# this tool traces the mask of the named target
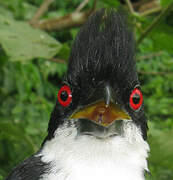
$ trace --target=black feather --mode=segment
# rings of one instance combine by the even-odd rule
[[[133,110],[129,107],[129,97],[132,91],[136,86],[140,87],[138,79],[134,57],[135,53],[135,43],[132,31],[131,31],[126,20],[126,16],[122,13],[114,10],[107,10],[103,9],[96,12],[81,29],[77,36],[72,48],[71,54],[69,60],[68,70],[64,82],[69,85],[72,91],[72,102],[70,106],[65,108],[60,105],[58,101],[57,102],[51,117],[48,130],[49,134],[47,139],[51,139],[54,135],[54,133],[58,126],[63,123],[63,119],[67,117],[78,108],[93,102],[99,99],[103,98],[103,89],[106,83],[110,85],[115,95],[116,99],[131,116],[135,122],[141,127],[144,139],[146,139],[147,125],[143,107],[137,112]]]
[[[32,155],[32,156],[25,160],[15,168],[13,170],[8,176],[6,179],[7,180],[39,180],[39,179],[43,174],[48,172],[49,168],[49,164],[46,164],[41,161],[41,157],[36,155]]]
[[[118,81],[122,81],[122,79],[127,79],[128,75],[132,75],[132,81],[137,80],[137,76],[135,68],[134,55],[134,40],[132,32],[127,28],[127,24],[125,16],[113,10],[108,11],[104,10],[98,11],[95,15],[94,14],[80,31],[76,39],[72,49],[71,54],[69,61],[67,76],[67,81],[74,86],[76,85],[81,88],[89,85],[93,86],[91,82],[97,83],[101,80],[111,81],[115,76]]]
[[[54,133],[59,126],[75,111],[80,108],[103,98],[103,90],[106,84],[110,86],[118,103],[127,111],[137,125],[141,127],[144,139],[147,139],[147,122],[144,111],[144,106],[137,111],[134,111],[129,105],[129,98],[132,90],[136,87],[140,88],[134,59],[135,49],[135,43],[132,31],[131,31],[127,25],[126,17],[121,13],[114,10],[109,11],[102,9],[94,14],[81,29],[77,36],[72,48],[71,54],[69,60],[68,70],[63,83],[64,83],[70,86],[72,93],[72,102],[68,107],[64,107],[57,101],[49,122],[48,135],[42,145],[48,140],[54,137]],[[38,180],[44,173],[48,173],[50,165],[42,162],[40,156],[33,155],[15,168],[9,175],[6,180]]]

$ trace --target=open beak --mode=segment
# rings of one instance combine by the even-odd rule
[[[122,126],[124,122],[124,120],[130,120],[131,122],[131,117],[122,109],[120,105],[112,103],[111,100],[112,95],[111,90],[109,86],[105,86],[104,96],[104,100],[91,104],[75,112],[71,115],[70,119],[77,119],[77,128],[78,134],[83,135],[89,135],[94,136],[98,138],[104,139],[108,137],[112,137],[116,135],[120,135],[124,132]]]
[[[95,123],[101,126],[106,127],[107,127],[114,123],[115,121],[120,120],[127,119],[131,119],[129,115],[124,111],[122,110],[118,104],[114,104],[111,102],[110,101],[109,105],[104,102],[105,101],[101,101],[94,104],[88,106],[83,109],[80,110],[71,115],[70,119],[86,119],[90,120]]]

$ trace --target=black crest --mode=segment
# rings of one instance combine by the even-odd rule
[[[136,70],[134,70],[135,64],[133,59],[134,57],[134,44],[135,46],[133,35],[129,28],[127,24],[125,15],[112,9],[113,10],[108,10],[102,9],[94,14],[82,28],[77,36],[71,52],[71,55],[69,59],[69,63],[67,77],[67,81],[75,85],[83,87],[83,83],[86,84],[86,83],[91,84],[91,82],[95,83],[101,80],[110,80],[115,78],[116,76],[117,80],[115,81],[121,81],[129,76],[132,76],[133,80],[137,80]]]
[[[135,51],[135,43],[132,31],[129,28],[125,15],[112,9],[110,10],[101,9],[91,16],[85,25],[81,29],[78,34],[72,48],[69,60],[68,70],[64,80],[64,83],[70,86],[72,93],[72,101],[69,107],[64,108],[57,102],[51,117],[48,130],[49,132],[48,139],[52,138],[55,131],[59,125],[63,123],[64,119],[66,118],[80,106],[83,106],[93,102],[103,96],[102,90],[106,83],[108,83],[118,98],[119,102],[133,118],[134,122],[140,125],[144,136],[146,138],[147,125],[143,109],[143,106],[139,112],[133,112],[129,106],[129,97],[135,86],[140,86],[139,83],[135,65],[134,55]]]

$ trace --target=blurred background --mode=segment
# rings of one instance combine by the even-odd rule
[[[136,47],[136,55],[137,67],[141,83],[145,101],[145,108],[149,123],[148,141],[151,148],[149,159],[149,168],[151,172],[150,176],[146,175],[148,180],[173,180],[173,76],[173,0],[61,0],[0,0],[0,180],[2,180],[13,167],[27,157],[38,150],[46,134],[47,126],[51,112],[56,101],[57,94],[61,80],[67,68],[68,59],[71,47],[75,37],[81,26],[95,10],[105,7],[109,8],[123,6],[128,13],[131,22],[133,26],[137,42]]]

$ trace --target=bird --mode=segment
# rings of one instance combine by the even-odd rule
[[[147,134],[148,128],[146,114],[144,110],[144,101],[140,83],[138,77],[135,60],[135,40],[133,31],[126,14],[122,11],[111,9],[100,9],[95,12],[80,29],[72,46],[67,71],[61,83],[54,108],[52,112],[48,126],[48,133],[39,150],[34,154],[15,167],[7,176],[6,180],[106,180],[144,180],[146,172],[149,172],[147,160],[150,148],[147,142]]]

